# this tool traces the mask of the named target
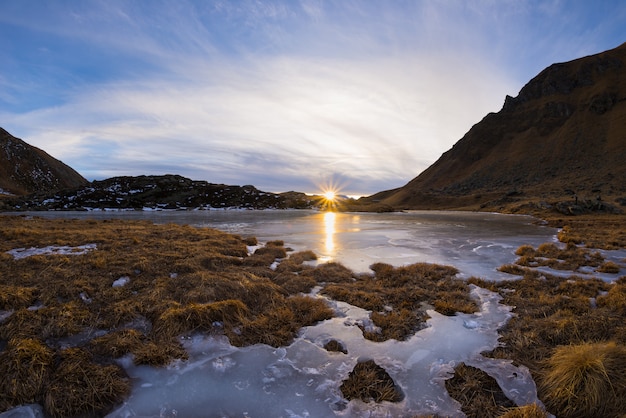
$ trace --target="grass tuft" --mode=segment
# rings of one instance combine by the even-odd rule
[[[531,246],[532,245],[524,244],[517,249],[515,253],[516,255],[521,256],[533,257],[535,255],[535,251],[533,247]]]
[[[56,369],[47,389],[44,404],[44,408],[47,414],[52,417],[63,417],[85,415],[102,415],[111,410],[114,406],[122,401],[130,393],[130,382],[119,367],[111,365],[104,366],[93,363],[89,354],[79,348],[71,348],[60,352],[60,362]]]
[[[616,263],[609,261],[603,263],[598,267],[596,271],[603,273],[614,274],[618,274],[620,270],[620,267]]]
[[[541,374],[540,383],[547,409],[561,417],[599,417],[620,416],[626,410],[626,346],[609,341],[608,343],[585,343],[558,347],[546,361],[544,372]]]
[[[347,354],[348,352],[344,345],[340,342],[334,339],[330,339],[327,343],[324,344],[324,349],[330,352],[340,352],[344,354]]]
[[[28,307],[35,303],[35,288],[11,285],[0,285],[0,310],[13,310]]]
[[[626,282],[622,281],[615,282],[607,293],[597,297],[597,305],[608,310],[613,313],[623,317],[626,313]]]
[[[498,417],[504,409],[514,407],[516,404],[505,396],[497,382],[490,376],[480,369],[461,363],[455,367],[455,372],[453,377],[445,381],[446,388],[451,397],[460,402],[462,406],[462,411],[469,418],[481,418]]]
[[[538,405],[533,403],[528,405],[508,409],[498,418],[548,418],[548,414],[542,407]]]
[[[340,388],[343,395],[347,400],[359,399],[365,402],[374,402],[379,403],[384,401],[393,402],[401,402],[404,398],[404,394],[385,370],[372,360],[358,362],[357,364],[349,375],[348,379],[344,380]]]
[[[159,338],[172,338],[183,334],[200,331],[209,331],[213,329],[217,323],[226,328],[231,328],[239,326],[243,321],[248,312],[247,306],[241,300],[228,300],[204,304],[199,304],[193,303],[186,305],[175,303],[170,307],[163,311],[155,321],[152,333]]]
[[[13,407],[19,405],[38,402],[41,398],[44,390],[52,373],[54,362],[54,353],[49,347],[35,339],[25,338],[27,339],[13,339],[9,341],[4,351],[0,353],[0,399],[5,401],[5,408]]]

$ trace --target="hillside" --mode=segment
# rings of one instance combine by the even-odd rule
[[[155,176],[121,176],[98,181],[94,181],[82,186],[62,190],[52,193],[40,193],[4,200],[4,210],[80,210],[127,209],[136,210],[237,208],[260,209],[310,208],[318,203],[319,198],[309,197],[302,193],[290,192],[279,194],[261,191],[250,185],[242,186],[218,184],[194,180],[178,175],[168,175]]]
[[[87,180],[71,168],[40,149],[32,146],[20,139],[13,136],[5,130],[0,127],[0,194],[4,195],[8,194],[21,195],[38,192],[53,192],[64,188],[75,187],[86,184]]]
[[[270,193],[261,191],[250,185],[242,186],[218,184],[193,180],[177,175],[143,176],[124,176],[89,182],[71,168],[42,151],[11,135],[0,127],[0,210],[56,210],[149,209],[153,210],[168,209],[178,209],[245,208],[249,209],[288,208],[308,208],[320,206],[320,196],[308,196],[300,192]]]
[[[497,113],[490,113],[468,131],[450,150],[446,152],[431,166],[403,187],[379,193],[364,200],[406,209],[442,209],[527,210],[531,207],[554,207],[563,212],[580,212],[594,207],[609,208],[626,204],[626,89],[626,43],[618,48],[565,63],[554,64],[544,70],[524,86],[516,97],[507,96],[502,109]]]

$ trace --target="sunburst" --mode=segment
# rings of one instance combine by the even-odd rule
[[[327,190],[323,192],[323,196],[325,200],[329,202],[333,202],[335,201],[337,197],[337,193],[333,190]]]

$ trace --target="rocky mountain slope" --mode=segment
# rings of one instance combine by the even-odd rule
[[[40,149],[32,146],[20,139],[13,136],[5,130],[0,127],[0,192],[4,195],[10,194],[21,195],[37,192],[52,192],[65,188],[86,185],[88,181],[71,168]]]
[[[280,194],[270,193],[261,191],[252,186],[234,186],[209,183],[205,181],[196,181],[177,175],[116,177],[100,181],[94,181],[84,186],[61,190],[51,194],[34,194],[18,198],[6,199],[4,210],[82,210],[125,209],[138,210],[235,208],[258,209],[309,208],[315,204],[315,199],[302,193],[291,192]]]
[[[626,43],[618,48],[565,63],[554,64],[544,70],[524,86],[516,97],[507,96],[502,109],[497,113],[488,114],[435,163],[403,187],[379,193],[364,200],[401,208],[426,209],[461,208],[496,210],[525,210],[530,206],[557,206],[562,211],[578,211],[594,208],[618,208],[626,202]]]
[[[39,149],[28,144],[22,140],[14,137],[5,130],[0,127],[0,202],[0,210],[64,210],[117,209],[179,209],[246,208],[250,209],[287,208],[309,208],[319,206],[321,198],[308,196],[298,192],[288,192],[279,194],[263,192],[252,186],[233,186],[192,180],[178,175],[115,177],[104,180],[89,182],[71,168]]]

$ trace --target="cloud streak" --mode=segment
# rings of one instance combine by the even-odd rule
[[[556,12],[542,12],[528,2],[496,2],[486,9],[484,1],[458,7],[446,2],[326,2],[322,1],[284,2],[166,2],[146,3],[108,2],[70,2],[42,13],[39,19],[23,19],[23,9],[0,10],[1,19],[24,35],[9,46],[35,48],[5,57],[18,70],[30,59],[39,63],[47,71],[24,75],[0,74],[0,118],[6,129],[66,162],[90,180],[119,175],[178,173],[192,178],[232,184],[252,184],[267,191],[315,191],[322,182],[340,182],[348,194],[366,194],[403,185],[433,162],[488,112],[499,110],[506,94],[515,95],[522,85],[516,73],[528,75],[505,64],[523,27],[499,40],[491,36],[504,34],[506,23],[538,14],[553,16]],[[78,55],[60,54],[58,49],[69,44]],[[564,7],[554,2],[557,12]]]

